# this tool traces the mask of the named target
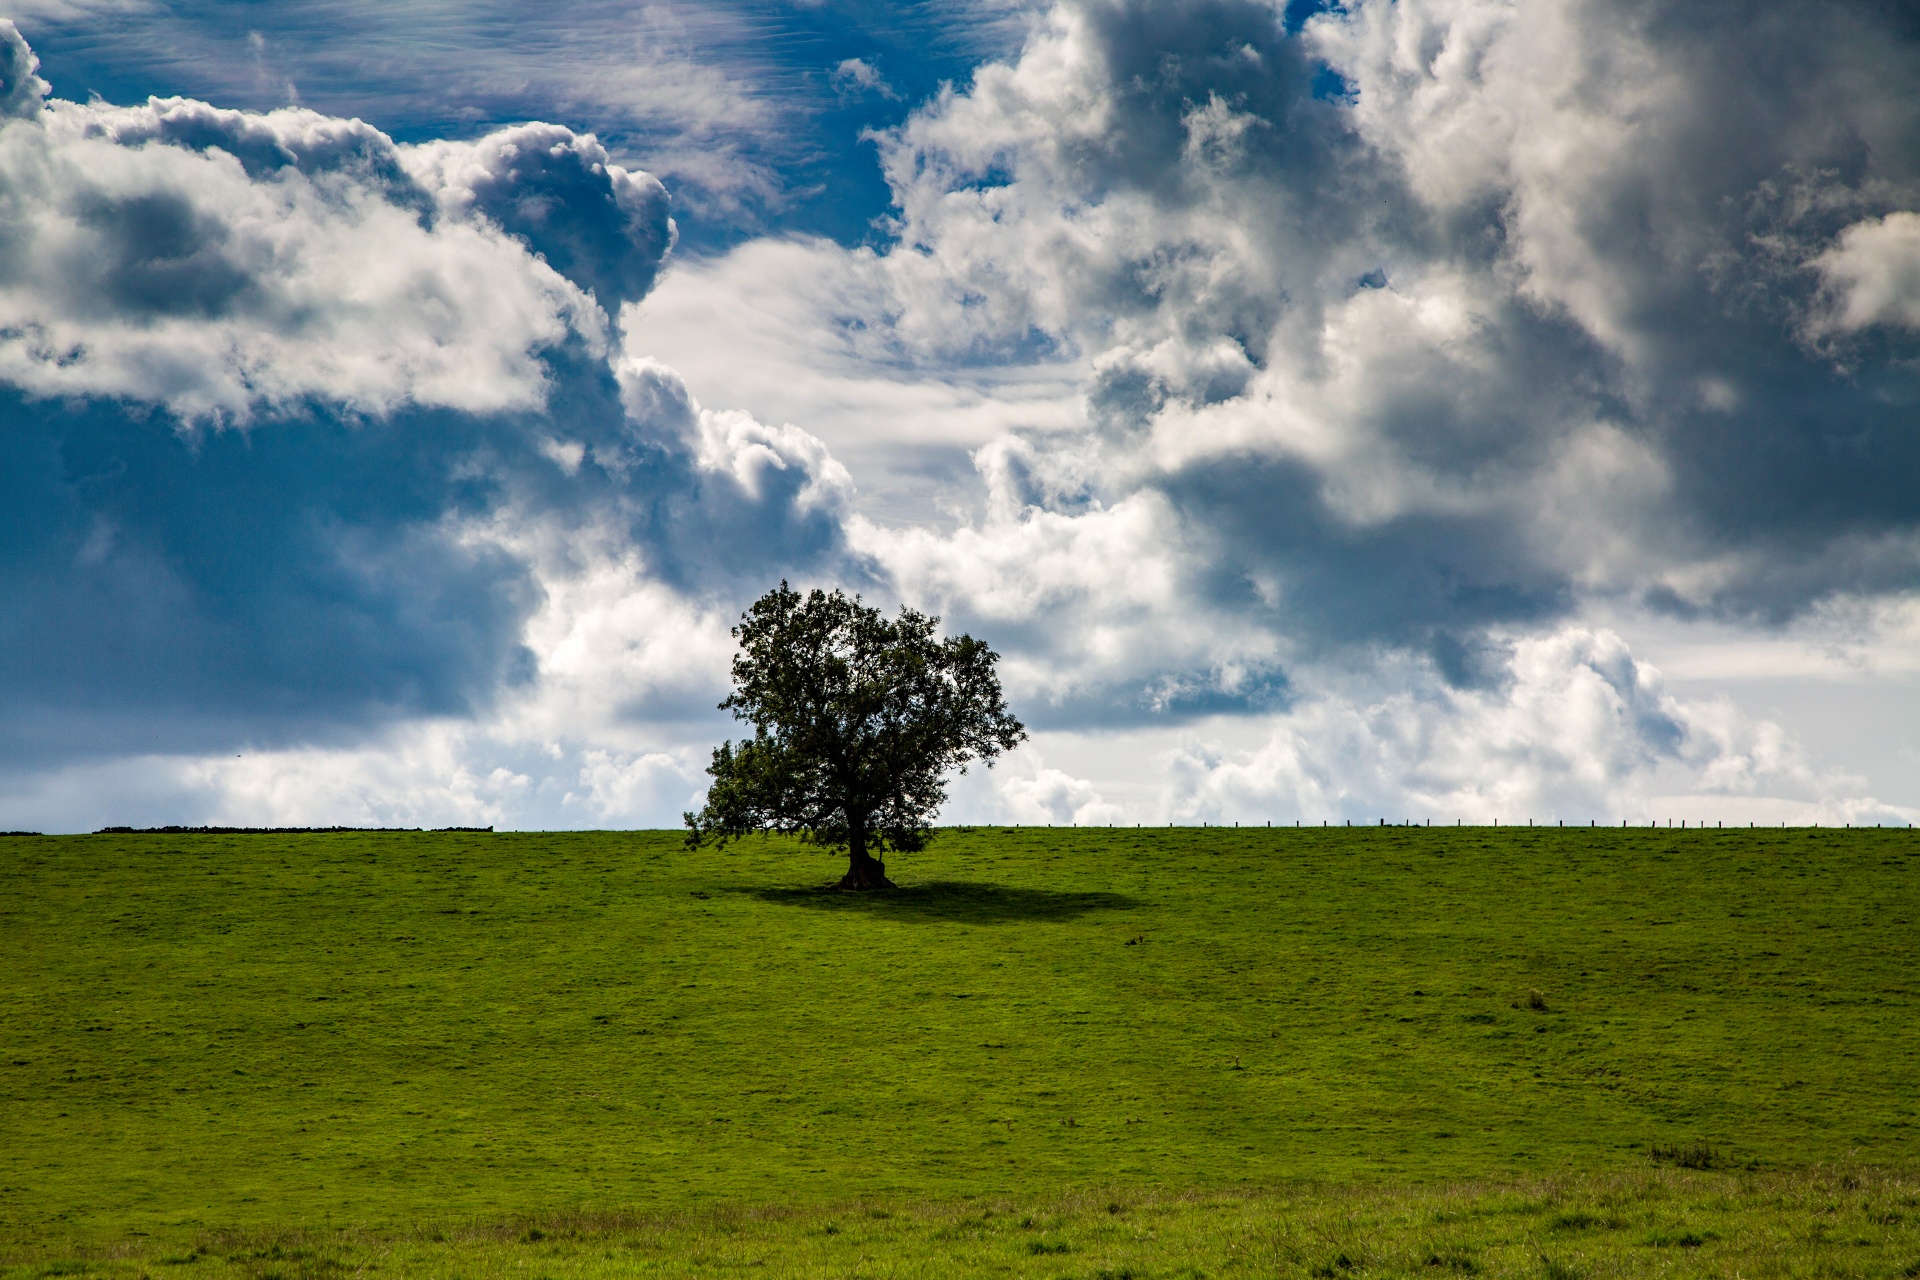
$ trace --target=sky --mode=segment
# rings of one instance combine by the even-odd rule
[[[927,611],[993,645],[1027,745],[952,782],[949,822],[1912,823],[1920,808],[1920,15],[1898,0],[1349,0],[919,0],[557,0],[535,7],[490,0],[14,0],[0,42],[0,827],[65,832],[118,824],[662,827],[699,803],[711,748],[740,729],[720,711],[739,612],[782,579]]]

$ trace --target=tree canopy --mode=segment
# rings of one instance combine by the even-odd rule
[[[755,831],[793,832],[814,843],[847,851],[849,864],[841,888],[891,888],[880,853],[923,849],[946,793],[946,774],[1010,749],[1025,737],[1024,727],[1005,708],[991,647],[966,635],[940,639],[937,618],[903,607],[894,620],[840,591],[797,593],[785,581],[752,604],[732,632],[741,648],[732,665],[733,693],[719,706],[755,727],[752,738],[716,748],[708,771],[713,779],[702,811],[685,815],[689,844],[722,843]]]

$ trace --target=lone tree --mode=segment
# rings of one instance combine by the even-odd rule
[[[703,810],[685,815],[690,847],[711,840],[720,845],[754,831],[797,832],[808,841],[848,852],[849,864],[840,889],[892,888],[879,854],[923,849],[945,794],[944,774],[1010,749],[1025,737],[1024,727],[1006,710],[995,668],[997,656],[986,644],[967,636],[937,638],[938,619],[903,607],[896,621],[838,591],[813,590],[804,598],[784,582],[752,605],[732,632],[742,649],[732,664],[733,693],[718,706],[755,726],[752,739],[718,746],[708,770],[713,780]]]

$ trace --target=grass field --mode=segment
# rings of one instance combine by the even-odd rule
[[[100,836],[0,840],[0,1229],[19,1258],[100,1257],[229,1242],[233,1258],[315,1248],[425,1251],[398,1273],[547,1274],[639,1267],[673,1230],[791,1257],[796,1274],[840,1274],[812,1253],[895,1236],[895,1261],[965,1238],[1006,1254],[1015,1274],[1095,1274],[1094,1243],[1148,1228],[1196,1257],[1273,1226],[1273,1196],[1311,1196],[1312,1212],[1380,1220],[1369,1257],[1404,1260],[1436,1240],[1435,1204],[1493,1205],[1458,1242],[1487,1271],[1621,1248],[1701,1266],[1736,1246],[1705,1219],[1760,1213],[1773,1240],[1812,1238],[1766,1205],[1833,1205],[1825,1241],[1876,1275],[1911,1265],[1920,1085],[1920,833],[1902,831],[958,830],[890,867],[903,890],[872,899],[819,892],[832,860],[779,840],[687,853],[672,833],[548,835]],[[1655,1147],[1690,1164],[1704,1143],[1712,1171],[1652,1170]],[[1644,1240],[1689,1231],[1721,1239],[1662,1251]],[[1074,1253],[1031,1252],[1053,1223]],[[1300,1273],[1335,1265],[1296,1241]],[[1567,1212],[1600,1225],[1552,1227]]]
[[[1015,1280],[1240,1280],[1420,1277],[1424,1280],[1601,1280],[1615,1276],[1883,1279],[1920,1274],[1920,1181],[1869,1171],[1823,1170],[1787,1174],[1642,1173],[1495,1184],[1297,1186],[1273,1192],[1087,1193],[1017,1201],[995,1198],[931,1204],[853,1203],[795,1209],[707,1210],[668,1215],[554,1214],[503,1223],[427,1226],[385,1230],[276,1228],[128,1236],[78,1251],[21,1250],[0,1276],[190,1277],[194,1280],[329,1280],[352,1273],[499,1280],[613,1280],[617,1277],[735,1276],[779,1280],[832,1276],[938,1280],[955,1276],[1011,1277]]]

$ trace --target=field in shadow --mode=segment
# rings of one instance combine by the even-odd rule
[[[761,901],[825,911],[860,913],[910,920],[953,921],[982,924],[1071,920],[1095,911],[1130,910],[1145,904],[1124,894],[1089,891],[1080,892],[1018,887],[979,882],[942,880],[904,886],[890,891],[847,892],[832,886],[749,890]]]

